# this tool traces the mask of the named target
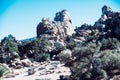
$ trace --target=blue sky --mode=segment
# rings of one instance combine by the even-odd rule
[[[50,17],[52,21],[54,19],[55,13],[64,9],[68,10],[70,13],[74,28],[75,26],[79,26],[85,23],[91,24],[93,25],[95,21],[96,21],[100,18],[101,14],[101,9],[103,5],[106,5],[111,7],[114,11],[119,11],[120,13],[120,0],[0,0],[0,39],[1,39],[6,36],[10,34],[11,34],[14,36],[19,40],[28,38],[37,36],[36,35],[36,28],[37,24],[41,21],[42,17]]]

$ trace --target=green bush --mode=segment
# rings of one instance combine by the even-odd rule
[[[87,47],[75,48],[74,49],[72,53],[72,56],[74,60],[73,59],[73,64],[70,68],[72,74],[71,75],[74,79],[79,80],[80,80],[85,77],[88,78],[90,78],[91,74],[92,73],[88,73],[90,72],[90,68],[91,64],[92,61],[91,61],[93,57],[93,55],[95,52],[94,48],[95,49],[91,44],[91,49],[89,44]]]
[[[12,36],[14,35],[8,35],[8,37],[3,37],[5,38],[1,40],[1,44],[3,48],[4,52],[6,52],[10,53],[18,51],[17,41],[16,41],[15,37]]]
[[[105,50],[104,52],[103,50],[101,57],[102,55],[101,59],[102,67],[105,69],[109,69],[110,70],[114,68],[120,68],[120,54],[116,53],[112,50]]]
[[[115,48],[119,47],[120,43],[116,38],[107,38],[109,39],[104,39],[100,42],[102,43],[101,50],[112,49],[117,49]]]
[[[50,54],[46,53],[40,53],[42,54],[37,54],[35,60],[39,62],[48,61],[50,60]]]
[[[9,71],[4,65],[0,64],[0,80],[3,80],[1,79],[5,74],[6,76],[9,72]]]
[[[13,35],[8,35],[8,37],[4,37],[1,41],[1,48],[0,52],[2,56],[1,55],[1,59],[2,61],[0,62],[9,63],[12,59],[13,58],[14,58],[13,52],[14,53],[18,51],[18,45],[16,44],[18,44],[15,38],[16,37],[11,36]],[[19,56],[19,55],[18,54],[18,56]]]
[[[67,49],[62,51],[60,52],[62,53],[59,53],[60,60],[61,62],[65,62],[66,63],[70,61],[72,57],[72,53],[71,50]]]
[[[32,44],[32,49],[34,53],[35,57],[35,60],[41,62],[41,61],[45,61],[49,59],[50,59],[50,54],[48,54],[49,50],[51,49],[51,45],[49,40],[47,40],[49,39],[45,37],[43,38],[38,38],[34,40],[31,44]]]

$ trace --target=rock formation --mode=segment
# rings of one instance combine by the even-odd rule
[[[37,27],[37,37],[40,37],[40,35],[45,34],[51,34],[49,35],[57,34],[57,28],[55,24],[48,18],[44,18],[43,17],[42,22],[39,23]]]
[[[114,18],[111,19],[111,24],[110,22],[111,26],[111,32],[113,32],[113,36],[114,36],[120,40],[120,13],[116,13],[114,17]]]
[[[73,28],[72,23],[69,12],[66,10],[62,10],[61,12],[57,12],[55,18],[54,19],[59,26],[63,29],[64,33],[64,35],[72,35],[74,33],[74,29],[73,31],[72,26]]]
[[[50,39],[51,38],[55,39],[56,36],[57,39],[61,39],[68,35],[70,35],[71,36],[74,32],[75,31],[71,28],[73,27],[72,24],[69,13],[67,10],[63,10],[60,12],[56,13],[56,15],[54,19],[56,21],[52,21],[48,18],[44,18],[43,17],[42,22],[39,23],[37,27],[37,37],[39,37],[44,34],[50,35]]]
[[[96,28],[101,32],[103,33],[104,31],[106,35],[108,37],[114,37],[120,39],[119,35],[120,37],[120,12],[116,12],[112,11],[113,10],[109,7],[105,5],[106,6],[103,6],[102,10],[102,14],[100,19],[96,22],[95,21],[94,28]]]

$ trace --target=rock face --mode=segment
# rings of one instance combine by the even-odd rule
[[[106,17],[111,17],[113,13],[113,12],[111,8],[105,5],[102,7],[102,14],[108,16]]]
[[[56,36],[57,38],[61,39],[66,36],[69,35],[71,36],[74,32],[74,30],[72,28],[72,24],[69,13],[67,10],[63,10],[60,12],[56,13],[56,17],[55,15],[54,21],[52,21],[48,18],[44,18],[43,17],[42,22],[39,23],[37,27],[37,37],[39,37],[44,34],[50,35],[51,38],[52,36],[54,40]]]
[[[119,39],[120,39],[120,13],[116,13],[115,17],[112,19],[110,25],[111,23],[111,30],[112,28],[111,32],[112,31],[114,36]]]
[[[72,28],[72,23],[69,12],[66,10],[62,10],[61,12],[57,12],[55,18],[54,19],[58,25],[62,28],[66,36],[67,35],[71,35],[75,32],[74,31]]]
[[[110,37],[114,37],[120,39],[120,12],[116,12],[112,11],[113,10],[109,7],[105,5],[106,6],[103,6],[102,10],[102,14],[100,19],[96,22],[95,21],[94,28],[95,28],[99,30],[101,32],[105,32],[106,35]]]
[[[49,35],[57,34],[57,28],[55,24],[48,18],[44,18],[43,17],[42,22],[39,23],[37,27],[37,37],[40,37],[40,35],[45,34],[51,34]]]

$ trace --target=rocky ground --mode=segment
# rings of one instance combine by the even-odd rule
[[[4,76],[4,80],[55,80],[59,79],[59,76],[62,75],[70,75],[70,71],[69,68],[65,67],[63,63],[62,65],[59,61],[51,61],[48,63],[49,62],[35,63],[37,62],[33,63],[35,71],[35,73],[31,75],[28,75],[28,69],[32,68],[30,67],[25,67],[21,69],[13,69],[13,72],[9,74],[5,77]]]

